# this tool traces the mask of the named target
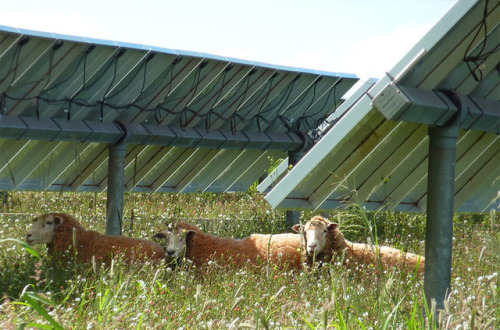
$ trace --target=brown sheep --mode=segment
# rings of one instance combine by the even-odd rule
[[[147,259],[156,260],[164,260],[166,256],[161,246],[155,243],[145,240],[121,236],[114,236],[104,235],[97,232],[84,229],[77,220],[70,215],[61,213],[50,213],[34,218],[32,227],[27,231],[26,242],[30,245],[46,243],[48,248],[48,255],[60,255],[69,250],[69,256],[74,256],[76,251],[76,259],[82,262],[91,262],[94,255],[97,262],[104,262],[109,264],[114,256],[123,255],[126,262],[131,262],[135,260]],[[76,250],[74,246],[73,230],[75,234]]]
[[[185,236],[183,243],[178,247],[181,251],[185,249],[185,257],[193,262],[196,267],[202,267],[212,260],[217,261],[219,265],[224,265],[241,266],[247,262],[254,263],[268,259],[274,265],[290,269],[297,269],[301,267],[301,255],[300,251],[301,241],[300,235],[294,234],[278,234],[274,235],[266,234],[254,234],[243,239],[238,239],[223,237],[219,237],[211,234],[203,233],[197,226],[187,223],[179,222],[167,231],[174,232],[175,234]],[[164,236],[166,231],[158,233]]]
[[[418,273],[423,274],[425,266],[425,258],[410,252],[404,252],[400,250],[386,246],[379,246],[378,252],[375,246],[370,247],[368,244],[349,242],[338,229],[338,225],[330,222],[321,216],[315,216],[304,225],[296,225],[292,228],[298,232],[302,232],[304,237],[303,250],[303,258],[310,267],[314,261],[321,262],[329,262],[336,257],[340,257],[344,253],[346,263],[376,264],[380,261],[383,267],[392,267],[403,266],[410,270],[414,270],[419,264]]]

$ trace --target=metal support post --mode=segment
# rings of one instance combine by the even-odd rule
[[[436,300],[436,309],[443,309],[446,294],[450,292],[451,282],[451,272],[454,204],[454,190],[456,151],[456,144],[458,136],[458,125],[453,125],[446,127],[429,127],[429,152],[428,175],[427,213],[426,234],[424,290],[429,308],[431,308],[431,301]]]
[[[125,159],[127,147],[127,143],[121,143],[117,144],[110,144],[109,147],[108,178],[107,201],[106,235],[121,235],[122,229],[123,203],[125,188],[124,176],[125,170]]]

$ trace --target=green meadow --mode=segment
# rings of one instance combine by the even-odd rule
[[[442,329],[500,329],[500,323],[500,222],[498,214],[457,214],[454,218],[452,288],[444,310],[436,313],[434,306],[426,306],[423,290],[423,277],[400,269],[381,269],[374,265],[360,265],[348,268],[337,262],[315,269],[286,272],[265,264],[237,268],[211,263],[204,269],[195,269],[187,259],[175,268],[147,263],[126,265],[117,259],[109,267],[54,260],[47,256],[45,246],[28,247],[22,242],[33,217],[48,212],[62,212],[72,214],[85,228],[105,232],[106,195],[102,193],[50,193],[12,192],[6,204],[0,204],[0,329],[40,328],[45,329],[234,329],[432,329],[439,323]],[[123,218],[123,235],[147,239],[165,228],[166,222],[183,220],[197,224],[206,232],[222,236],[241,238],[253,233],[279,233],[292,231],[286,224],[284,211],[272,210],[261,194],[248,192],[233,194],[126,194]],[[344,211],[319,213],[339,224],[346,238],[352,241],[365,242],[369,236],[383,244],[424,255],[425,214],[405,214],[388,211],[368,212],[356,205],[348,205]],[[300,218],[305,221],[317,213],[303,211]]]

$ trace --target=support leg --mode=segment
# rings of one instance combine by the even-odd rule
[[[125,190],[124,185],[125,159],[127,144],[111,144],[109,148],[108,177],[107,204],[106,234],[111,235],[121,235],[122,229],[123,205],[124,194]]]
[[[429,127],[429,153],[428,176],[427,213],[426,233],[424,289],[429,309],[433,300],[435,300],[437,309],[444,309],[445,294],[450,291],[451,281],[451,271],[454,203],[454,191],[456,144],[458,136],[458,126],[446,127],[448,128]]]

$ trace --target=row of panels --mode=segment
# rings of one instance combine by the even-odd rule
[[[490,125],[497,128],[500,121],[500,77],[498,69],[500,65],[500,1],[479,1],[458,2],[429,33],[384,77],[351,103],[345,113],[292,170],[272,189],[267,191],[267,199],[273,207],[326,209],[347,207],[353,202],[372,210],[391,209],[407,212],[421,212],[427,208],[427,181],[429,150],[428,126],[416,123],[388,120],[374,107],[372,100],[390,85],[395,84],[410,87],[422,92],[448,90],[473,98],[487,100],[490,106],[488,115],[496,122]],[[472,129],[461,130],[456,146],[455,183],[454,203],[456,211],[481,212],[500,207],[500,138],[497,131],[487,132]]]
[[[284,158],[289,147],[298,135],[314,131],[342,101],[342,97],[359,78],[354,75],[277,66],[204,54],[100,40],[0,27],[0,118],[4,131],[0,139],[0,190],[104,191],[107,187],[108,143],[114,143],[122,132],[119,123],[134,129],[127,151],[125,181],[127,191],[161,192],[224,191],[244,191],[264,174],[270,165],[269,159]],[[281,138],[289,134],[290,144]]]

